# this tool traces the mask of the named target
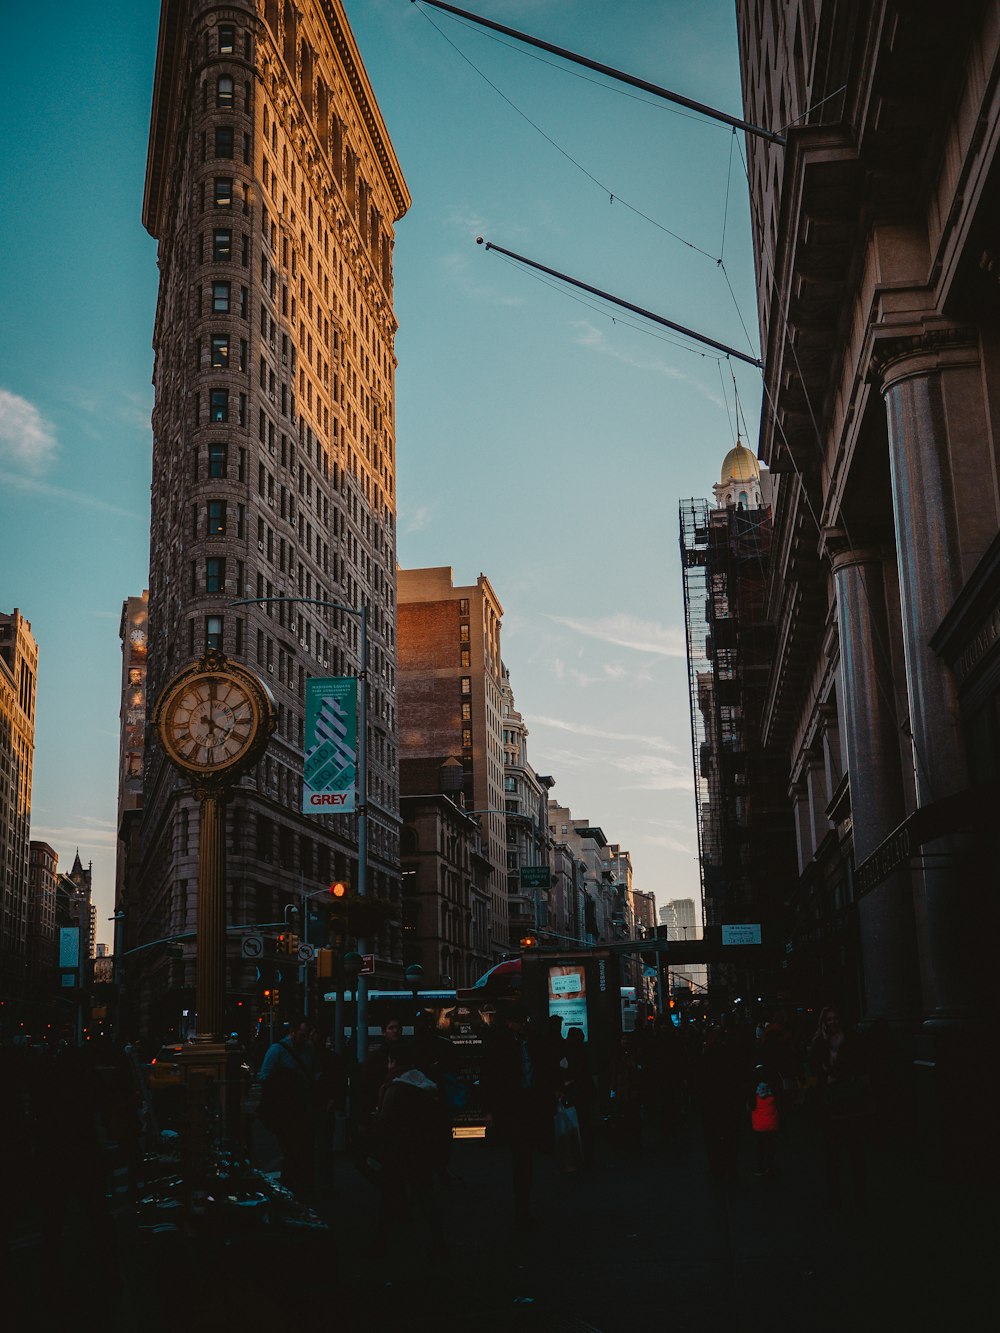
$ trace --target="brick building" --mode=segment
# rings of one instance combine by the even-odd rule
[[[503,610],[487,578],[481,573],[475,585],[455,586],[450,567],[398,571],[399,688],[401,783],[403,795],[437,793],[446,761],[455,760],[461,765],[460,791],[467,809],[477,811],[490,868],[490,951],[500,957],[509,948],[509,909],[507,895],[506,828],[503,785],[501,622]]]
[[[395,669],[395,513],[393,227],[409,206],[408,191],[340,0],[234,0],[222,8],[208,0],[163,0],[155,76],[143,220],[159,244],[160,287],[155,330],[155,388],[148,652],[148,703],[177,669],[214,647],[247,664],[267,682],[276,699],[279,726],[265,754],[228,803],[228,920],[272,922],[298,887],[356,877],[357,833],[354,817],[299,814],[306,678],[356,674],[360,663],[358,618],[314,603],[367,604],[369,615],[369,893],[399,903]],[[153,745],[143,759],[142,862],[131,938],[149,941],[194,928],[197,880],[198,807]],[[156,948],[140,956],[143,1023],[166,1031],[193,999],[194,948],[179,960]],[[391,960],[401,953],[400,922],[389,919],[372,950]],[[255,993],[252,970],[233,955],[227,980],[229,993]],[[313,604],[275,602],[233,607],[238,598],[308,598]]]

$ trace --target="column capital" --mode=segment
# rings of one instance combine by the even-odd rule
[[[928,327],[918,332],[908,334],[876,336],[869,359],[869,380],[878,385],[883,395],[902,379],[932,373],[946,368],[976,364],[979,358],[979,329],[975,326]]]
[[[829,560],[832,570],[835,574],[843,568],[872,563],[881,565],[889,549],[870,532],[848,533],[846,529],[838,527],[825,527],[821,534],[821,554]]]

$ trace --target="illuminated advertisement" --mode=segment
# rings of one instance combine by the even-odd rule
[[[356,811],[357,749],[357,677],[311,678],[306,682],[305,749],[302,812],[315,814],[350,813]]]
[[[572,1027],[582,1030],[585,1041],[589,1039],[589,1030],[587,1009],[585,965],[581,962],[549,966],[548,971],[548,1012],[549,1016],[558,1015],[562,1021],[561,1035],[565,1037]]]

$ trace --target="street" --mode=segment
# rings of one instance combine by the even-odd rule
[[[864,1213],[855,1208],[848,1190],[842,1212],[824,1206],[822,1156],[815,1127],[797,1118],[782,1139],[775,1176],[754,1178],[749,1130],[741,1140],[739,1178],[725,1183],[711,1179],[697,1123],[688,1120],[665,1146],[646,1131],[640,1148],[601,1142],[595,1168],[566,1176],[544,1155],[536,1163],[532,1230],[516,1233],[511,1225],[508,1162],[504,1151],[474,1140],[455,1144],[451,1183],[436,1194],[449,1240],[449,1252],[429,1254],[417,1222],[402,1222],[383,1256],[371,1248],[379,1193],[344,1157],[335,1165],[335,1196],[318,1205],[331,1229],[189,1238],[178,1231],[141,1233],[125,1201],[116,1203],[122,1282],[96,1272],[85,1234],[71,1245],[63,1284],[53,1285],[50,1262],[31,1235],[20,1238],[16,1250],[12,1333],[52,1328],[55,1321],[128,1333],[199,1333],[202,1329],[291,1330],[325,1319],[375,1329],[500,1330],[618,1333],[638,1329],[817,1330],[960,1327],[982,1306],[994,1227],[970,1185],[947,1187],[911,1160],[905,1143],[870,1154],[870,1197]]]

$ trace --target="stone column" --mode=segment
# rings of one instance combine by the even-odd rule
[[[839,550],[833,557],[837,602],[844,715],[842,719],[847,749],[855,864],[859,866],[906,817],[901,770],[899,722],[896,718],[888,620],[883,581],[883,555],[876,549]],[[895,870],[858,902],[867,1019],[884,1018],[893,1023],[911,1021],[920,1013],[920,993],[911,878],[908,866]]]
[[[917,802],[922,807],[968,786],[956,688],[950,672],[928,644],[996,530],[997,515],[992,499],[995,468],[976,330],[935,328],[917,336],[879,342],[873,360],[881,375],[887,414],[904,648]],[[973,945],[980,916],[976,898],[985,890],[973,874],[967,839],[948,834],[916,849],[922,863],[916,881],[915,903],[925,1015],[932,1025],[968,1019],[975,1013],[976,968]]]

